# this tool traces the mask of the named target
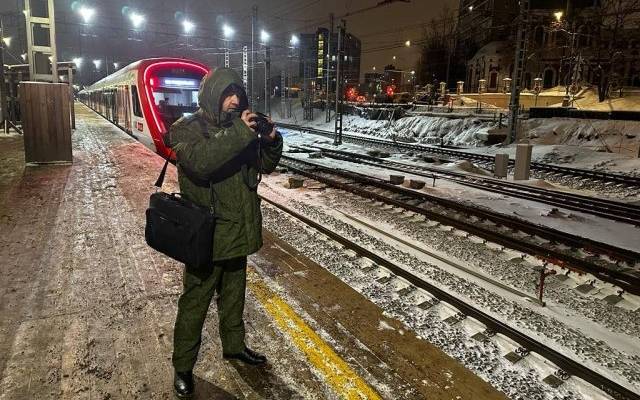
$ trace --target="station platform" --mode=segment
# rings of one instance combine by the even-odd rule
[[[173,399],[171,355],[177,300],[182,288],[182,265],[150,249],[144,241],[144,214],[154,183],[164,160],[80,103],[76,105],[77,127],[73,134],[73,165],[25,166],[22,136],[0,137],[0,399]],[[380,308],[271,233],[266,226],[264,248],[249,258],[247,302],[245,312],[248,344],[267,355],[270,365],[259,369],[223,360],[218,339],[215,304],[209,312],[196,371],[197,399],[271,398],[278,399],[415,399],[478,400],[507,398],[433,345],[411,333],[399,321],[386,317]],[[177,191],[176,168],[170,166],[164,190]]]

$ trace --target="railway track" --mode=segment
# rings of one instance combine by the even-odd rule
[[[580,273],[590,273],[602,280],[618,286],[629,293],[640,295],[640,254],[636,252],[536,225],[530,222],[504,215],[482,208],[472,206],[393,185],[383,180],[343,170],[333,169],[283,154],[281,162],[289,171],[315,180],[335,188],[411,211],[443,224],[454,227],[489,241],[536,257],[546,262],[552,263]]]
[[[412,151],[424,152],[473,161],[484,165],[491,170],[495,161],[494,156],[444,148],[411,143],[400,142],[384,139],[352,135],[343,133],[342,139],[352,143],[373,144],[382,147]],[[627,175],[561,166],[536,162],[531,162],[531,168],[532,172],[546,175],[567,176],[583,180],[588,180],[609,185],[613,184],[632,189],[640,190],[640,177]],[[284,123],[277,123],[280,127],[314,134],[334,138],[334,132]],[[509,166],[515,165],[515,160],[509,159]]]
[[[314,145],[302,146],[290,146],[308,152],[319,151],[324,155],[333,158],[361,164],[369,165],[428,178],[445,179],[466,186],[547,204],[557,207],[578,211],[621,222],[629,223],[636,226],[640,225],[640,206],[609,200],[525,185],[498,179],[443,170],[443,169],[420,165],[416,165],[340,150]]]
[[[266,197],[261,196],[266,202],[333,240],[361,257],[367,258],[396,276],[404,279],[416,288],[422,289],[431,295],[434,300],[428,300],[418,306],[426,310],[440,302],[447,303],[458,311],[455,317],[459,322],[467,317],[474,318],[486,327],[483,333],[484,340],[490,340],[496,334],[504,335],[522,347],[516,350],[518,357],[525,357],[532,352],[540,355],[551,362],[559,369],[554,372],[552,379],[558,382],[565,380],[572,376],[580,378],[603,391],[616,400],[640,400],[639,395],[607,377],[589,368],[580,362],[546,345],[523,332],[518,330],[459,298],[456,294],[439,288],[420,277],[343,236],[321,224],[293,210]]]

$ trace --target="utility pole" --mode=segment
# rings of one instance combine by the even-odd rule
[[[47,7],[48,13],[47,17],[36,17],[32,16],[31,0],[25,0],[24,4],[25,10],[24,9],[27,34],[27,50],[29,65],[30,79],[33,81],[47,81],[57,83],[58,81],[56,35],[56,29],[54,7],[54,0],[47,0]],[[49,46],[43,45],[39,43],[44,35],[39,35],[34,38],[34,29],[35,24],[45,28],[45,33],[48,28]],[[36,57],[36,53],[44,56],[46,57]],[[50,64],[46,56],[50,56]],[[50,66],[51,74],[47,73]]]
[[[242,51],[242,76],[243,84],[246,91],[248,88],[248,50],[247,46],[243,46]]]
[[[265,114],[271,116],[270,101],[270,66],[271,62],[270,55],[270,47],[267,45],[265,45],[265,81],[264,86],[265,108]]]
[[[286,100],[285,96],[286,76],[286,68],[283,68],[281,74],[281,104],[282,116],[283,120],[288,118],[287,113]]]
[[[250,94],[249,98],[250,104],[250,108],[253,109],[256,105],[254,87],[254,80],[255,58],[255,31],[257,23],[257,17],[258,9],[256,4],[252,8],[253,13],[252,13],[251,36],[251,49],[250,84]]]
[[[4,133],[8,133],[8,111],[7,104],[8,106],[5,80],[4,69],[4,30],[2,20],[0,16],[0,110],[1,114],[0,115],[3,125]]]
[[[228,40],[225,40],[224,64],[225,68],[229,68],[230,63],[229,62],[229,45]]]
[[[519,102],[520,89],[525,61],[526,47],[526,35],[528,20],[529,0],[520,0],[520,8],[518,22],[515,56],[514,68],[510,103],[509,130],[508,142],[512,143],[516,141],[518,114],[520,105]]]
[[[332,56],[331,51],[331,42],[333,37],[334,23],[334,14],[330,12],[330,27],[329,32],[327,40],[326,38],[327,57],[325,65],[326,83],[326,102],[325,106],[326,112],[326,116],[325,121],[330,122],[331,118],[330,99],[331,65],[331,61]]]
[[[343,18],[341,25],[338,29],[338,42],[336,52],[336,74],[335,119],[335,128],[334,145],[342,145],[342,85],[343,76],[341,68],[342,66],[342,60],[344,56],[344,38],[346,27],[346,22]]]

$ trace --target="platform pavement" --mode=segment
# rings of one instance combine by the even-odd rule
[[[74,164],[68,165],[25,167],[20,136],[0,137],[0,399],[171,399],[171,357],[172,330],[181,283],[181,265],[147,247],[143,238],[144,210],[163,160],[80,103],[76,105],[78,128],[73,135]],[[430,344],[418,338],[342,282],[266,231],[265,247],[250,259],[249,288],[245,316],[248,342],[270,358],[269,368],[253,368],[221,360],[215,306],[211,307],[203,337],[203,343],[196,371],[199,399],[262,398],[292,399],[358,398],[417,399],[503,399],[503,395]],[[175,168],[169,169],[165,190],[177,190]],[[394,328],[380,330],[381,324]]]

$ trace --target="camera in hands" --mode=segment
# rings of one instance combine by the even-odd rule
[[[251,120],[256,123],[255,128],[255,132],[260,135],[265,136],[269,135],[272,131],[275,125],[269,121],[268,116],[260,112],[256,112],[256,117],[252,117]]]

